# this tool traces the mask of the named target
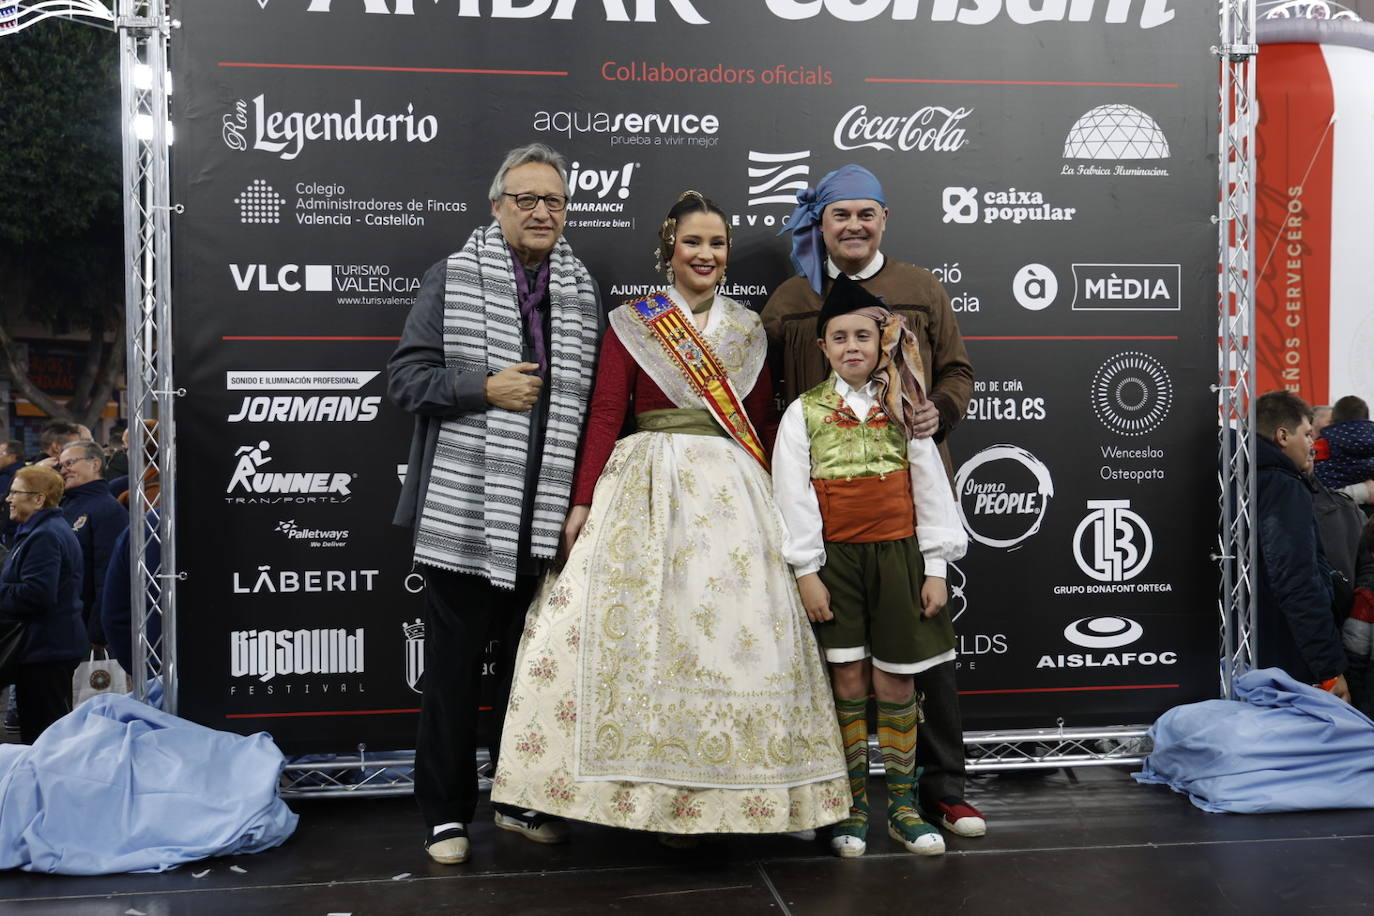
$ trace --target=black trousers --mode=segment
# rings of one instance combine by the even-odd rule
[[[18,696],[17,702],[22,744],[32,744],[46,728],[71,710],[72,692],[72,679],[78,660],[19,664],[15,684]]]
[[[915,689],[925,695],[923,707],[925,722],[919,726],[916,751],[916,764],[925,768],[919,784],[919,801],[924,806],[930,806],[947,796],[963,797],[965,788],[965,759],[954,662],[949,661],[915,675]]]
[[[483,577],[422,566],[426,586],[425,639],[421,710],[416,744],[415,797],[428,827],[450,822],[471,823],[479,796],[475,757],[478,737],[478,711],[483,658],[489,640],[499,641],[494,673],[498,687],[493,702],[489,748],[493,762],[497,758],[516,654],[527,611],[539,580],[533,576],[518,577],[514,591],[494,587]]]

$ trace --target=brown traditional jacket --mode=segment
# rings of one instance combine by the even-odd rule
[[[942,424],[936,438],[948,473],[953,471],[944,440],[963,416],[972,392],[973,371],[948,294],[936,278],[927,270],[887,257],[882,268],[871,277],[858,282],[871,294],[881,297],[888,307],[905,316],[909,327],[917,336],[926,373],[927,392],[939,412]],[[787,280],[774,291],[761,313],[772,351],[775,382],[784,406],[821,382],[831,370],[817,344],[816,318],[832,280],[827,276],[820,296],[811,289],[805,277],[798,275]]]

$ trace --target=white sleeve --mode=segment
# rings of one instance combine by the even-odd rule
[[[1357,504],[1368,504],[1371,500],[1370,488],[1366,482],[1359,482],[1341,488],[1337,491],[1347,495]]]
[[[774,496],[783,524],[784,541],[783,548],[784,557],[798,577],[816,572],[825,562],[822,521],[818,502],[811,481],[810,450],[800,400],[794,400],[785,411],[779,425],[772,458]]]
[[[947,564],[963,557],[967,548],[967,536],[961,523],[939,451],[932,438],[909,440],[908,455],[917,525],[917,537],[927,576],[947,578]]]

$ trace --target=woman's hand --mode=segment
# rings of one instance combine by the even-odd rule
[[[816,572],[798,578],[797,583],[801,599],[809,620],[813,623],[818,623],[832,620],[834,615],[830,609],[830,593]]]
[[[946,579],[938,577],[926,577],[921,589],[922,613],[924,618],[930,618],[934,616],[944,607],[948,600],[948,593]]]
[[[577,505],[570,508],[564,523],[559,551],[556,560],[557,566],[561,568],[566,562],[576,541],[580,535],[589,514],[589,505]]]

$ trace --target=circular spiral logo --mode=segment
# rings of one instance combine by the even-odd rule
[[[1108,359],[1095,373],[1091,386],[1091,401],[1097,419],[1108,429],[1121,435],[1132,436],[1144,435],[1157,429],[1169,413],[1173,399],[1172,383],[1162,364],[1152,356],[1136,351],[1127,351]]]

